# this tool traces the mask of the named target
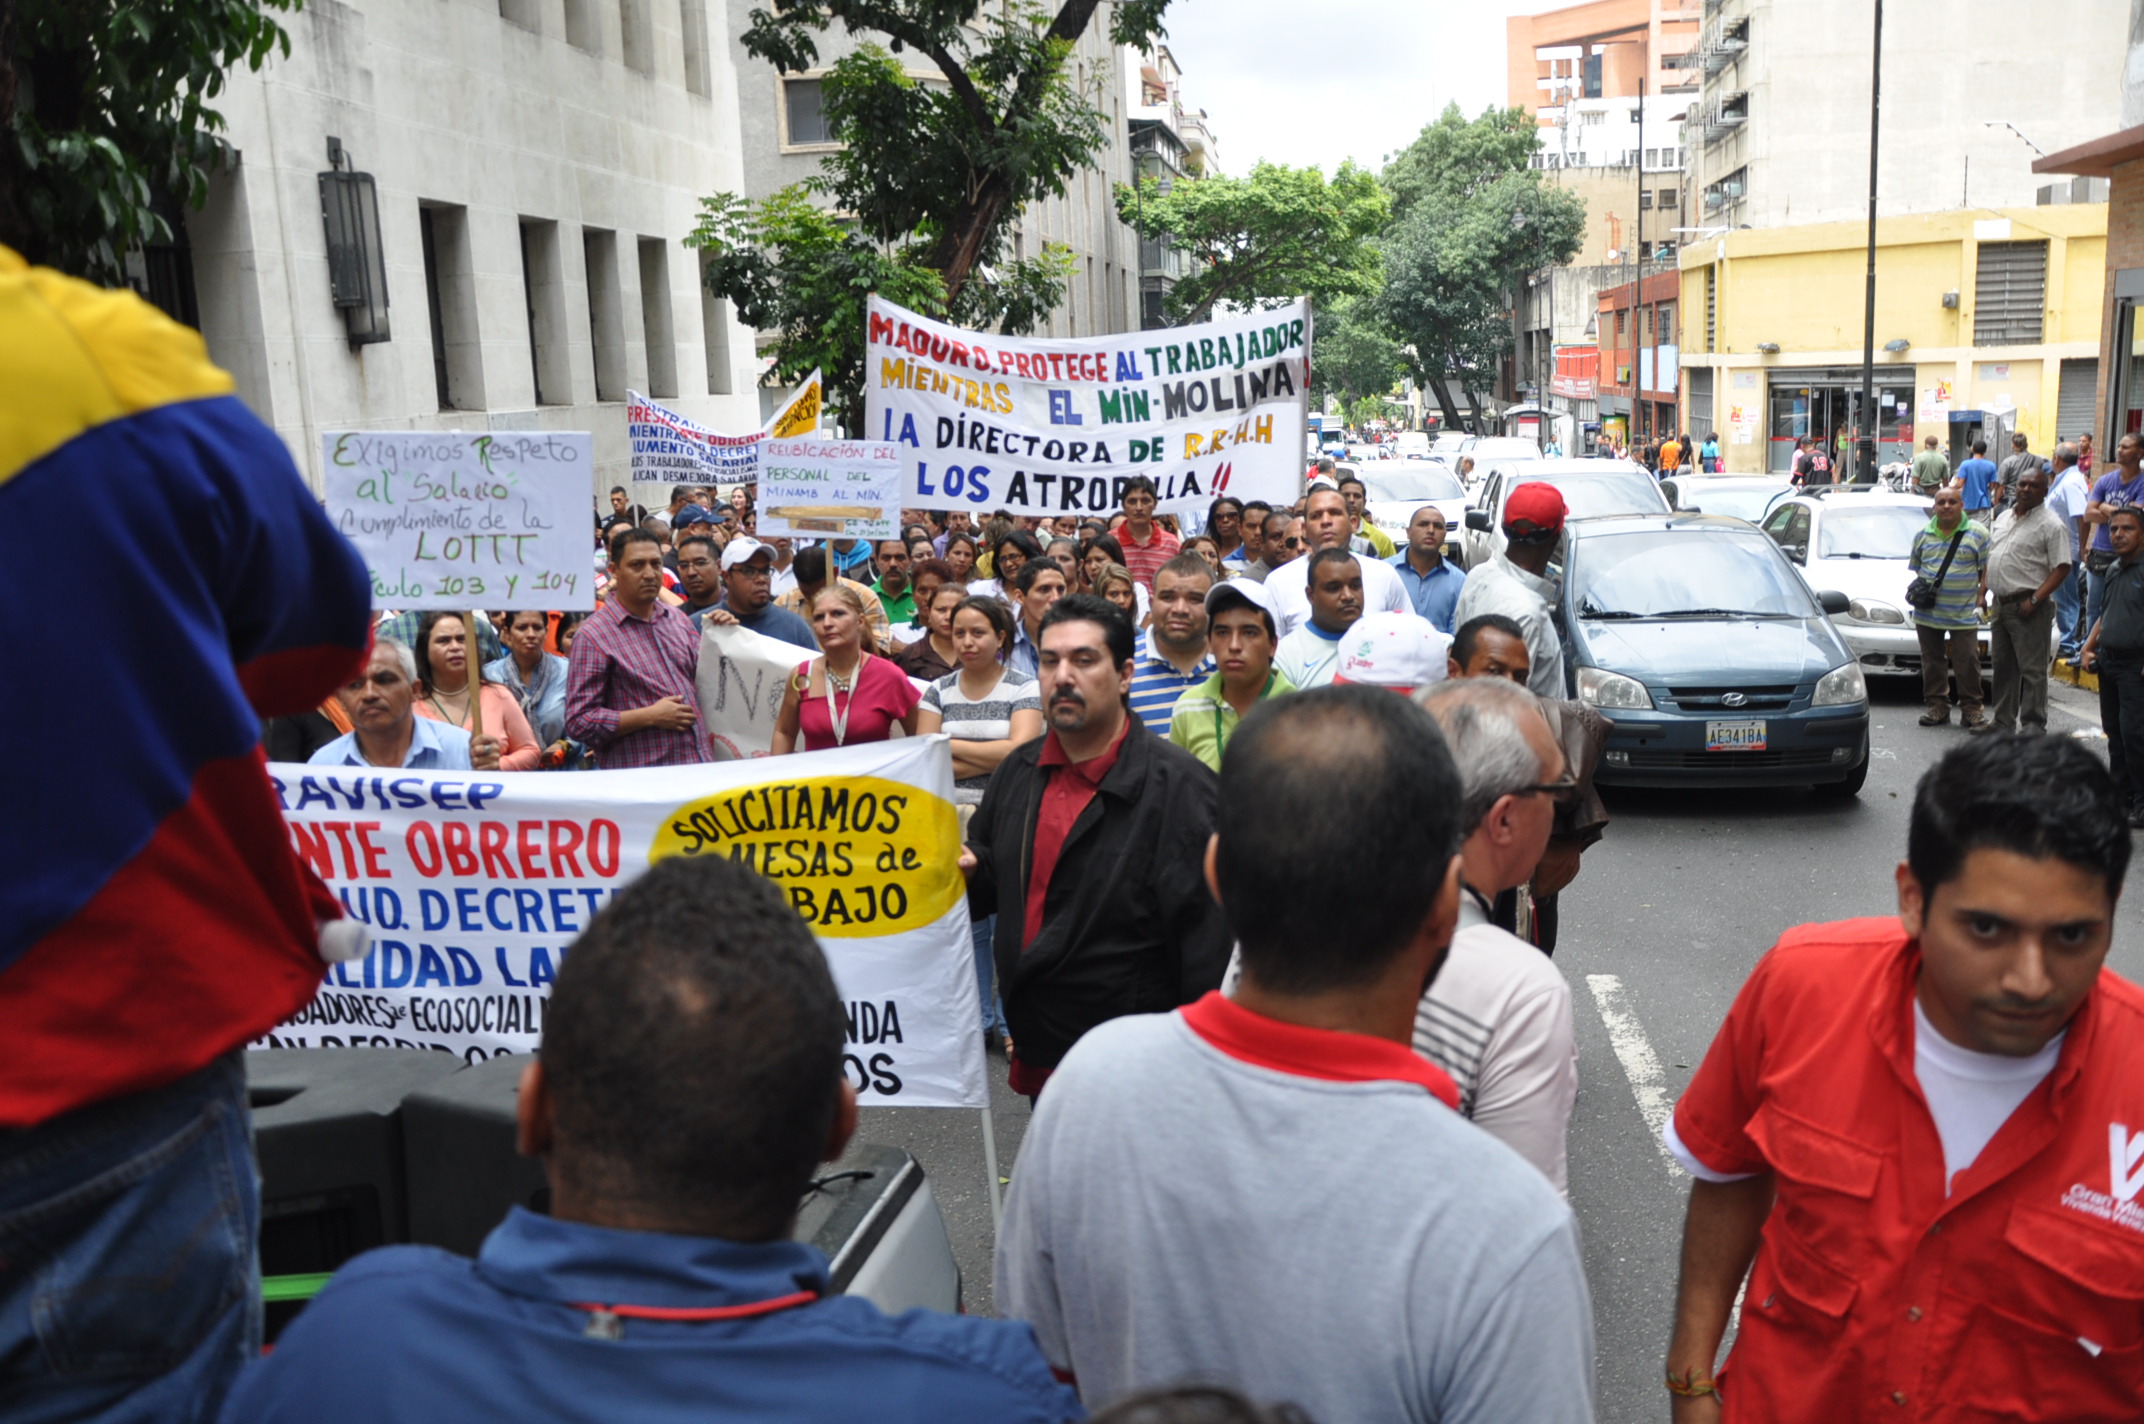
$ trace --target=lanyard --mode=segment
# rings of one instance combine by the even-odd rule
[[[818,1292],[807,1290],[763,1301],[730,1306],[706,1307],[666,1307],[572,1302],[574,1308],[588,1312],[591,1318],[583,1333],[588,1338],[615,1340],[623,1338],[623,1319],[635,1319],[659,1321],[690,1322],[743,1319],[769,1315],[815,1302],[820,1298]]]
[[[1223,710],[1234,711],[1226,701],[1225,686],[1213,710],[1214,729],[1216,741],[1216,757],[1225,747],[1227,739],[1223,727]],[[1264,700],[1270,692],[1276,673],[1270,672],[1257,700]]]

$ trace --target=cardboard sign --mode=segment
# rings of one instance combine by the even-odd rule
[[[1194,326],[1077,339],[1012,338],[948,327],[872,296],[869,305],[865,380],[867,436],[900,448],[909,506],[1039,514],[1102,514],[1120,507],[1125,480],[1140,473],[1154,479],[1163,510],[1202,512],[1217,493],[1289,504],[1301,493],[1304,472],[1305,398],[1312,321],[1307,298],[1272,311],[1239,314]]]
[[[768,440],[763,453],[758,505],[759,537],[783,536],[878,540],[898,538],[902,480],[899,450],[890,445],[838,440]]]
[[[327,432],[322,435],[327,513],[367,560],[374,606],[399,609],[590,610],[595,604],[588,536],[588,513],[592,496],[592,438],[588,432]]]
[[[268,768],[296,850],[375,936],[367,958],[335,966],[311,1003],[254,1047],[376,1046],[443,1050],[473,1061],[537,1048],[552,980],[587,922],[652,862],[674,855],[719,855],[744,862],[779,886],[819,940],[848,1012],[845,1073],[869,1105],[982,1107],[986,1100],[979,1009],[947,737],[936,735],[763,760],[568,775],[424,772],[278,764]]]

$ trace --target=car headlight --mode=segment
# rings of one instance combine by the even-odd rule
[[[1903,625],[1906,621],[1903,611],[1891,604],[1876,600],[1865,600],[1857,598],[1850,601],[1849,614],[1855,620],[1870,624]]]
[[[1576,682],[1580,700],[1586,705],[1606,709],[1651,709],[1654,705],[1646,687],[1636,679],[1601,668],[1583,667],[1577,670]]]
[[[1811,706],[1818,707],[1845,705],[1867,701],[1867,690],[1864,675],[1858,663],[1850,662],[1828,672],[1817,684]]]

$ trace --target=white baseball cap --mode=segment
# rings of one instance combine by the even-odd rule
[[[1246,578],[1219,581],[1213,584],[1204,596],[1204,606],[1210,615],[1214,610],[1217,600],[1238,597],[1265,612],[1277,626],[1280,618],[1269,592],[1260,582]]]
[[[770,546],[748,536],[735,537],[724,549],[720,561],[721,570],[728,571],[746,562],[763,551],[772,559],[776,553]]]
[[[1382,611],[1364,615],[1341,636],[1339,660],[1333,682],[1383,687],[1406,693],[1447,678],[1450,637],[1435,628],[1428,620],[1411,613]]]

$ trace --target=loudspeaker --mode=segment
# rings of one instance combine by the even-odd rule
[[[357,1253],[408,1238],[403,1142],[399,1114],[403,1099],[416,1087],[460,1073],[463,1060],[447,1053],[371,1048],[257,1050],[245,1054],[261,1188],[261,1269],[264,1277],[310,1276],[331,1272]]]
[[[550,1193],[541,1163],[516,1154],[516,1106],[519,1076],[531,1060],[525,1056],[502,1055],[425,1085],[406,1099],[403,1115],[410,1240],[474,1257],[484,1239],[514,1204],[547,1215]]]

